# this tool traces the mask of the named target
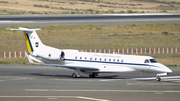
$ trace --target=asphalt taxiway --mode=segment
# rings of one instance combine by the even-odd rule
[[[57,26],[62,25],[60,26],[65,26],[69,25],[73,26],[88,25],[88,24],[99,25],[121,25],[121,26],[129,24],[142,24],[140,25],[146,24],[150,24],[154,23],[165,24],[180,23],[180,14],[178,13],[159,13],[154,14],[149,13],[145,14],[67,14],[49,15],[1,15],[0,18],[0,27],[19,26],[25,25],[32,26],[32,27],[37,26],[41,27],[53,25]]]
[[[21,100],[32,101],[43,101],[56,100],[67,101],[71,100],[76,101],[115,101],[126,100],[130,101],[131,100],[136,101],[143,100],[150,101],[154,100],[163,101],[175,100],[175,101],[179,100],[180,90],[180,67],[170,67],[173,73],[166,77],[162,77],[162,82],[155,81],[155,74],[143,73],[144,74],[136,73],[121,73],[103,74],[99,74],[99,77],[95,78],[90,78],[86,75],[84,75],[80,78],[71,78],[71,74],[74,72],[73,70],[56,67],[49,67],[30,65],[10,65],[0,64],[0,101],[17,101]]]

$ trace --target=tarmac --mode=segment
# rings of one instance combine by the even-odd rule
[[[69,25],[74,26],[78,26],[91,24],[96,25],[104,25],[111,26],[118,25],[122,26],[130,24],[139,24],[141,25],[146,24],[150,24],[154,23],[165,24],[180,23],[180,14],[178,13],[157,13],[155,14],[148,13],[144,14],[69,14],[45,15],[5,15],[1,15],[0,18],[0,27],[20,26],[27,25],[33,27],[37,26],[41,27],[54,25],[55,26],[67,26]]]
[[[71,76],[74,70],[57,67],[48,67],[32,65],[18,65],[0,64],[0,101],[17,101],[21,100],[32,101],[47,101],[52,100],[71,101],[69,100],[78,101],[127,101],[137,101],[141,100],[150,101],[154,100],[163,101],[175,101],[179,100],[180,90],[180,67],[168,67],[174,72],[168,76],[162,78],[160,82],[155,80],[155,74],[145,73],[111,73],[101,74],[96,78],[89,78],[88,75],[83,75],[79,78],[72,78]]]

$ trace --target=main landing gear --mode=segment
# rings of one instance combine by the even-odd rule
[[[99,75],[96,73],[91,73],[93,74],[89,74],[90,79],[91,78],[94,78]]]
[[[78,73],[73,73],[72,76],[74,78],[79,78],[80,76],[80,74]]]
[[[73,73],[72,76],[72,78],[79,78],[80,77],[80,73]],[[90,78],[94,78],[98,76],[98,73],[91,73],[93,74],[89,74],[89,76]]]

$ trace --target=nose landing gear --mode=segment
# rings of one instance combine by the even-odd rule
[[[157,81],[161,81],[161,79],[158,75],[156,78]]]
[[[156,75],[156,79],[157,81],[161,81],[160,75],[161,76],[166,76],[168,74],[166,73],[161,73]]]

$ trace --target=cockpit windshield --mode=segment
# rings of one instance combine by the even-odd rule
[[[150,62],[153,63],[159,63],[154,59],[150,59]]]

